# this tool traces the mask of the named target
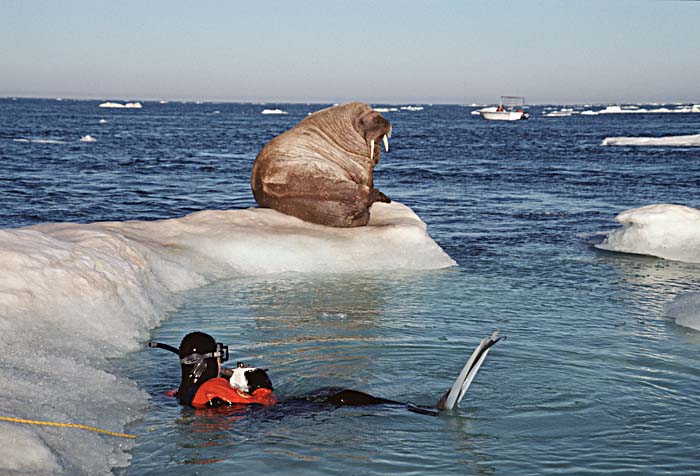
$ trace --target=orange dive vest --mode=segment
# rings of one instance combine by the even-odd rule
[[[208,380],[199,387],[192,402],[192,406],[196,408],[206,408],[208,403],[217,398],[228,404],[249,404],[272,405],[277,402],[271,390],[264,388],[258,388],[253,393],[248,393],[230,386],[229,380],[220,377]]]

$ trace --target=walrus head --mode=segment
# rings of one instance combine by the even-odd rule
[[[336,138],[336,145],[341,145],[344,152],[352,155],[355,160],[361,160],[362,157],[368,158],[373,166],[379,161],[379,151],[378,144],[383,140],[386,152],[388,149],[388,139],[391,135],[391,123],[367,104],[356,102],[335,106],[317,111],[311,114],[287,133],[300,129],[320,129],[329,137]],[[333,151],[326,149],[327,158],[333,155]],[[321,145],[321,141],[317,141],[316,146]]]
[[[374,156],[375,143],[382,137],[384,143],[385,149],[388,153],[389,147],[388,139],[391,135],[391,124],[381,114],[372,109],[363,112],[360,108],[360,114],[355,127],[364,138],[366,142],[370,144],[370,157],[373,162]]]
[[[266,144],[256,158],[253,168],[251,183],[254,196],[258,204],[315,223],[331,226],[349,227],[366,225],[369,220],[369,207],[376,201],[390,201],[383,193],[373,188],[373,171],[380,158],[379,142],[383,140],[387,151],[391,125],[380,113],[363,103],[350,103],[324,109],[309,115],[293,128],[274,138]]]

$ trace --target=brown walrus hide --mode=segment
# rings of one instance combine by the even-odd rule
[[[308,116],[291,129],[274,138],[266,144],[256,158],[252,171],[251,184],[256,202],[262,207],[268,207],[309,222],[336,227],[353,227],[367,225],[370,215],[369,208],[375,201],[390,202],[389,198],[373,187],[373,171],[380,158],[380,143],[383,139],[387,151],[391,125],[385,118],[364,103],[349,103],[320,110]]]

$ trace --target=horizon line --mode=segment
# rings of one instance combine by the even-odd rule
[[[178,103],[245,104],[255,104],[259,105],[272,104],[317,104],[321,105],[330,104],[340,104],[350,102],[364,102],[371,105],[448,105],[474,107],[497,103],[497,101],[487,102],[480,101],[462,102],[440,101],[411,101],[381,100],[377,101],[359,100],[324,100],[320,99],[304,100],[287,99],[283,100],[257,99],[198,99],[190,98],[186,99],[180,98],[144,98],[140,99],[109,97],[46,96],[42,95],[31,95],[21,94],[19,95],[0,95],[0,100],[34,99],[38,100],[71,101],[113,101],[136,102],[152,102],[165,103],[174,102]],[[646,104],[652,105],[675,104],[695,104],[700,103],[700,99],[688,100],[672,99],[674,100],[624,100],[604,101],[600,100],[576,101],[544,101],[526,102],[525,105],[537,106],[542,105],[596,105],[629,104],[641,105]]]

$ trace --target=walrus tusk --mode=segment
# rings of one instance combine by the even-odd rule
[[[387,135],[385,135],[384,134],[383,139],[385,150],[385,152],[388,152],[389,150],[389,144]]]
[[[371,154],[371,160],[373,160],[374,150],[374,140],[371,140],[370,148]]]

